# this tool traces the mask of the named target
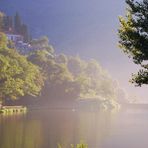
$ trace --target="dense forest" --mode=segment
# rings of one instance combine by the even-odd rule
[[[8,40],[5,33],[8,28],[9,32],[9,21],[5,24],[5,15],[2,13],[0,13],[0,73],[0,98],[3,104],[21,104],[28,105],[32,104],[45,105],[52,104],[56,102],[68,105],[75,102],[79,100],[89,100],[96,101],[97,99],[98,105],[105,107],[109,107],[111,108],[117,105],[117,102],[121,103],[126,102],[127,95],[123,89],[119,86],[118,82],[113,79],[106,70],[102,68],[100,64],[94,59],[88,60],[87,61],[82,59],[78,56],[68,56],[64,54],[56,54],[54,48],[50,45],[47,37],[41,37],[37,39],[28,40],[28,44],[36,50],[28,51],[27,55],[22,55],[19,50],[16,49],[15,46],[10,46],[11,41]],[[21,21],[20,17],[17,12],[14,20],[15,20],[11,28],[15,28],[16,23],[21,26],[18,30],[15,29],[17,34],[21,34],[22,28]],[[7,29],[4,28],[8,25]]]

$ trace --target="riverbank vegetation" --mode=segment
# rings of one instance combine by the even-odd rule
[[[8,115],[14,114],[18,113],[16,114],[22,113],[26,113],[27,112],[27,108],[22,106],[4,106],[0,109],[0,113]]]
[[[62,53],[56,55],[54,48],[50,45],[47,37],[42,37],[37,39],[33,39],[28,43],[32,50],[26,52],[22,55],[22,49],[18,49],[14,46],[11,46],[13,42],[7,39],[5,33],[1,28],[0,39],[0,97],[3,104],[16,104],[31,105],[35,104],[40,105],[48,105],[59,104],[65,106],[72,104],[79,100],[86,100],[85,102],[92,100],[93,102],[97,100],[98,104],[98,108],[101,104],[101,106],[113,108],[117,106],[117,102],[121,102],[120,99],[121,97],[126,99],[126,94],[122,88],[118,84],[109,74],[106,70],[102,68],[100,64],[94,59],[87,60],[83,60],[78,56],[68,56]]]
[[[77,144],[76,147],[73,145],[75,144],[71,144],[70,148],[84,148],[88,148],[88,145],[87,144],[79,143],[81,144]],[[63,148],[59,143],[57,148]]]

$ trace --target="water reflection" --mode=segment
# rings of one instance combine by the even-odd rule
[[[71,143],[75,144],[79,143],[81,140],[88,144],[89,148],[99,148],[105,140],[110,134],[112,126],[116,118],[116,114],[111,113],[107,112],[76,112],[60,110],[59,111],[55,110],[48,111],[36,111],[29,113],[25,115],[7,116],[0,116],[0,148],[55,148],[59,142],[64,148],[69,148]]]
[[[83,139],[83,140],[88,142],[89,143],[89,147],[95,148],[95,147],[99,148],[100,146],[109,134],[111,131],[112,124],[114,123],[115,119],[116,113],[108,112],[95,112],[97,113],[91,112],[83,112],[79,114],[79,130],[77,131],[79,136],[79,139]]]
[[[42,133],[41,122],[39,121],[31,120],[27,120],[26,116],[18,115],[14,116],[1,116],[0,121],[0,148],[41,148],[42,140]]]

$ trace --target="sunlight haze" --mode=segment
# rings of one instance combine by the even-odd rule
[[[118,16],[125,14],[125,4],[124,0],[114,0],[110,1],[106,0],[58,0],[35,0],[37,1],[29,0],[22,1],[20,0],[0,0],[0,9],[8,14],[14,14],[17,10],[26,22],[28,22],[29,27],[34,37],[35,36],[48,35],[50,42],[55,48],[57,52],[63,52],[70,55],[79,55],[83,58],[88,59],[94,58],[100,62],[103,67],[109,71],[113,78],[119,81],[121,86],[125,88],[129,95],[135,95],[141,101],[147,101],[148,95],[146,92],[147,87],[143,86],[142,88],[135,88],[134,85],[129,83],[128,81],[131,77],[132,73],[137,71],[137,66],[129,59],[127,57],[118,47],[118,39],[117,32],[119,25]],[[38,22],[39,18],[41,20]]]

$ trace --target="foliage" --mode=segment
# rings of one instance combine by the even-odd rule
[[[7,48],[7,38],[5,34],[1,32],[0,33],[0,48],[3,48],[1,49],[6,48]]]
[[[43,85],[43,79],[38,67],[27,61],[26,57],[23,56],[18,54],[18,53],[15,49],[11,49],[7,48],[7,41],[5,35],[2,33],[0,33],[0,77],[0,98],[4,101],[7,99],[16,99],[19,97],[27,95],[36,96],[40,91]]]
[[[50,53],[52,54],[54,51],[53,47],[50,45],[49,46],[49,41],[47,37],[45,36],[43,37],[42,37],[38,39],[33,39],[30,43],[33,49],[38,50],[45,50]]]
[[[126,0],[126,2],[128,6],[127,10],[127,14],[125,18],[121,17],[119,18],[120,22],[119,35],[120,40],[119,43],[120,46],[127,55],[133,59],[134,63],[139,65],[142,67],[137,74],[133,74],[133,77],[131,81],[132,83],[136,83],[139,87],[140,86],[143,84],[148,84],[148,63],[147,65],[148,57],[148,49],[147,51],[148,45],[148,1],[146,0],[139,1],[131,0]]]
[[[0,13],[0,31],[4,30],[3,29],[4,23],[3,24],[4,15],[1,11]]]
[[[12,24],[14,22],[14,28],[13,25],[11,26],[11,23],[7,23],[10,24],[9,27],[10,25],[11,30],[17,34],[19,34],[23,36],[24,38],[24,42],[29,42],[30,41],[30,37],[27,25],[23,23],[22,24],[22,20],[19,13],[17,11],[14,17],[14,20],[13,19],[9,20],[9,17],[6,17],[6,21],[8,18],[8,22],[12,21]]]
[[[99,63],[95,60],[83,60],[78,56],[67,56],[63,54],[56,55],[54,52],[54,48],[50,45],[47,37],[45,36],[38,39],[34,39],[29,42],[30,47],[27,52],[26,57],[19,54],[15,47],[15,43],[8,41],[6,35],[0,32],[0,97],[5,103],[8,99],[15,100],[21,97],[22,102],[26,104],[31,97],[29,96],[38,96],[39,103],[43,103],[48,104],[52,102],[61,102],[64,104],[76,102],[79,99],[91,100],[96,99],[99,104],[106,108],[106,106],[115,106],[115,103],[119,96],[119,86],[116,86],[113,79],[110,76],[107,71],[103,69]],[[28,30],[26,25],[22,23],[19,13],[16,13],[14,18],[7,16],[0,12],[0,26],[3,31],[8,31],[17,33],[23,35],[26,41],[29,41],[28,36]],[[20,49],[21,51],[24,49]]]
[[[57,55],[54,54],[53,50],[48,50],[48,48],[43,48],[49,46],[48,40],[46,38],[44,39],[37,39],[31,42],[32,45],[37,47],[40,49],[33,52],[28,55],[28,60],[32,62],[34,64],[39,66],[43,74],[46,78],[45,85],[43,89],[42,90],[41,94],[42,101],[45,100],[45,102],[53,100],[58,101],[56,100],[61,101],[67,99],[67,103],[69,101],[74,101],[79,98],[88,99],[92,99],[96,98],[99,102],[101,100],[100,98],[105,98],[105,100],[112,100],[112,99],[116,100],[118,96],[118,87],[115,87],[114,82],[114,80],[109,76],[108,72],[104,70],[96,60],[92,60],[86,61],[82,60],[80,57],[76,56],[77,57],[71,56],[67,56],[63,54]],[[108,103],[115,104],[111,102],[113,101],[106,101],[105,104],[110,104]],[[104,103],[103,99],[102,99],[102,103]]]
[[[77,144],[76,147],[73,145],[75,144],[71,144],[70,148],[71,147],[72,148],[88,148],[88,145],[83,143],[79,143],[81,144]],[[62,148],[63,147],[59,144],[58,143],[58,148]]]
[[[32,41],[31,45],[37,49],[27,55],[27,57],[21,55],[14,49],[8,48],[8,42],[6,36],[2,33],[0,33],[0,93],[0,97],[5,103],[8,99],[15,100],[23,96],[23,103],[28,102],[28,96],[38,96],[40,102],[44,103],[57,102],[63,102],[68,103],[76,101],[78,98],[83,99],[96,99],[104,106],[114,106],[115,102],[111,100],[117,100],[119,88],[114,86],[114,81],[104,69],[100,65],[97,61],[93,60],[85,61],[78,57],[71,56],[67,56],[63,54],[55,55],[54,50],[50,44],[47,37],[40,38]],[[40,94],[40,96],[37,95]]]

